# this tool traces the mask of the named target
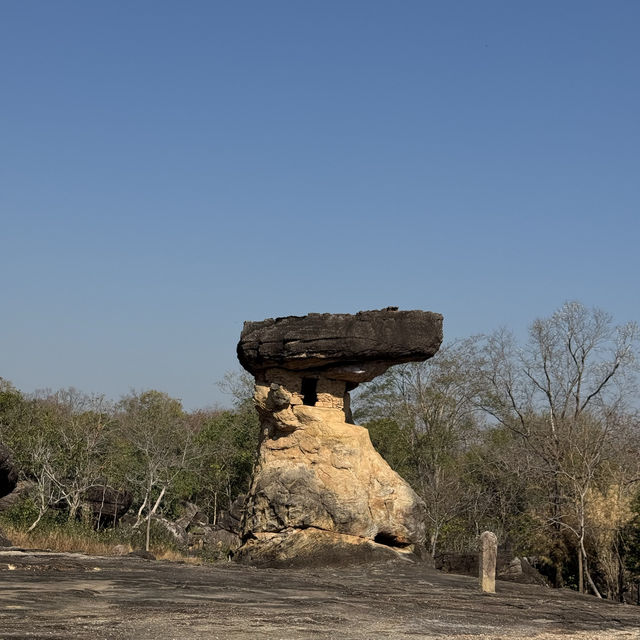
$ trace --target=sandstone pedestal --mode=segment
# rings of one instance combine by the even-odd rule
[[[367,429],[352,423],[349,402],[349,390],[385,371],[392,364],[426,359],[436,352],[442,339],[440,315],[427,312],[386,310],[349,315],[314,314],[246,324],[237,350],[241,364],[256,377],[255,402],[261,421],[260,451],[249,493],[243,529],[244,542],[237,557],[252,562],[279,565],[388,557],[417,551],[424,542],[424,505],[408,484],[392,470],[372,446]]]

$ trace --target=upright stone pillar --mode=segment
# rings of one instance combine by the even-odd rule
[[[480,535],[479,552],[479,581],[481,591],[487,593],[495,593],[495,581],[497,553],[497,537],[493,532],[485,531]]]

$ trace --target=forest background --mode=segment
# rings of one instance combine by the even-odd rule
[[[640,420],[637,385],[639,332],[637,324],[615,325],[607,312],[570,301],[550,316],[533,321],[526,341],[518,342],[507,329],[448,343],[428,362],[398,365],[354,393],[355,421],[366,427],[377,450],[410,483],[427,505],[428,555],[473,551],[480,531],[495,531],[503,549],[511,554],[533,557],[552,583],[619,600],[640,577]],[[181,401],[157,390],[132,391],[116,402],[72,389],[23,394],[8,381],[0,379],[0,443],[10,450],[25,489],[11,507],[0,514],[0,527],[24,540],[53,540],[62,532],[78,544],[84,539],[100,540],[108,548],[125,540],[149,548],[174,545],[155,523],[179,520],[188,504],[195,504],[213,525],[248,488],[258,440],[258,420],[252,404],[252,381],[247,375],[232,373],[221,384],[234,398],[233,408],[184,411]],[[95,522],[86,506],[87,491],[105,485],[132,495],[132,526]]]

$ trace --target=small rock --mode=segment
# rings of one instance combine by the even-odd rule
[[[156,558],[154,554],[148,551],[142,550],[134,550],[128,554],[127,553],[128,557],[136,557],[148,560],[155,560]]]
[[[11,541],[7,538],[6,538],[1,530],[0,531],[0,547],[11,547],[12,545]]]

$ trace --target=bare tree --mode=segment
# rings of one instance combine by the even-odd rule
[[[427,523],[430,534],[430,553],[435,557],[442,528],[468,507],[473,498],[463,488],[464,465],[461,460],[470,439],[474,438],[478,425],[478,415],[471,397],[467,370],[469,345],[462,342],[442,348],[430,361],[394,366],[379,379],[370,384],[355,400],[357,419],[388,418],[399,426],[399,433],[405,443],[407,478],[424,500],[427,508]]]
[[[193,434],[187,427],[180,401],[169,397],[166,393],[151,390],[139,393],[133,392],[123,398],[119,404],[118,420],[122,440],[128,445],[131,465],[127,475],[129,482],[139,487],[143,501],[139,507],[136,527],[146,520],[145,550],[149,551],[151,520],[179,475],[193,460],[195,453],[193,449]]]
[[[527,449],[532,470],[547,480],[549,509],[548,521],[557,531],[566,530],[572,534],[577,545],[579,569],[578,584],[582,592],[584,575],[595,595],[600,595],[590,573],[585,545],[586,527],[586,506],[590,490],[601,477],[635,379],[636,352],[638,343],[638,326],[632,323],[614,327],[610,315],[598,309],[588,309],[575,301],[564,305],[550,317],[536,320],[530,328],[529,340],[524,348],[518,348],[512,335],[502,330],[480,341],[476,362],[477,404],[498,422],[519,436]]]
[[[39,392],[23,401],[4,430],[4,436],[18,457],[22,475],[35,481],[35,494],[38,513],[29,530],[33,530],[51,507],[63,505],[67,507],[69,521],[77,518],[86,490],[98,483],[102,473],[106,443],[110,422],[110,407],[103,396],[85,394],[71,388],[54,392]]]
[[[44,467],[52,484],[57,487],[59,498],[68,505],[68,516],[71,521],[76,518],[87,490],[100,483],[103,473],[109,429],[112,425],[112,408],[102,395],[84,394],[70,387],[49,395],[42,400],[42,414],[49,417],[54,432],[56,453]]]

